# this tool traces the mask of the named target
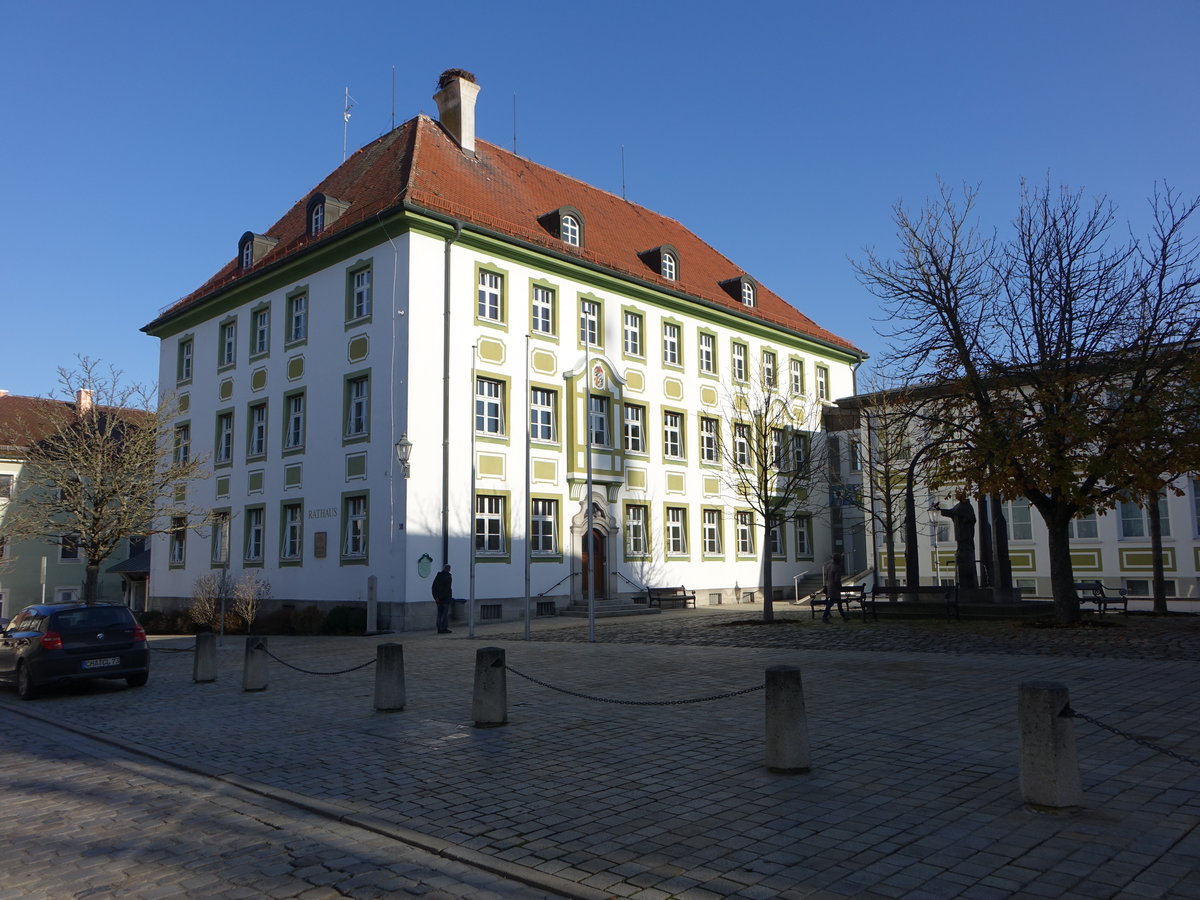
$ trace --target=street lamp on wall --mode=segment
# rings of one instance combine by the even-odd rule
[[[402,467],[404,478],[408,478],[410,474],[410,468],[409,461],[413,445],[405,432],[395,444],[395,450],[397,459]]]

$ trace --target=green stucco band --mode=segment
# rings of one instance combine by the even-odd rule
[[[346,457],[345,466],[346,476],[349,478],[357,478],[364,477],[366,473],[366,454],[354,454]]]
[[[500,455],[486,454],[480,453],[478,456],[478,470],[480,475],[499,477],[503,477],[505,458]]]
[[[302,483],[303,464],[297,463],[285,467],[284,472],[284,482],[286,487],[299,487]]]
[[[350,340],[348,344],[348,360],[352,362],[359,362],[365,359],[369,352],[369,338],[365,335],[358,335]]]
[[[289,359],[287,365],[287,375],[290,380],[296,380],[303,377],[305,365],[305,361],[303,356],[297,356]]]

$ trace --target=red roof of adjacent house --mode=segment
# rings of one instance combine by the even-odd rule
[[[726,284],[747,273],[675,220],[523,158],[490,143],[477,140],[475,157],[464,152],[442,126],[426,116],[418,116],[358,150],[264,233],[278,243],[247,271],[235,257],[198,289],[171,306],[143,330],[150,330],[184,309],[272,265],[399,206],[448,218],[535,246],[668,290],[688,295],[800,333],[859,355],[853,344],[823,328],[766,287],[758,284],[756,308],[742,305],[738,281]],[[564,207],[574,207],[584,220],[583,247],[568,246],[538,220]],[[345,212],[316,236],[308,236],[308,200],[316,193],[350,204]],[[677,280],[667,280],[640,255],[668,244],[678,252]]]
[[[0,446],[21,447],[51,435],[62,422],[75,415],[77,401],[47,398],[0,394]],[[148,414],[141,410],[97,405],[97,410],[106,415],[117,409],[123,419],[127,420]]]

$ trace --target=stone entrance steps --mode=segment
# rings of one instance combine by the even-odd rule
[[[640,601],[633,595],[611,598],[597,598],[594,602],[595,614],[596,618],[601,618],[658,614],[662,611],[656,607],[649,607],[643,595]],[[587,603],[580,601],[559,610],[558,615],[564,617],[587,618],[589,614]]]

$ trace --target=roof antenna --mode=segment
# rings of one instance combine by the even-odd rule
[[[514,91],[513,98],[513,151],[514,155],[517,155],[517,95]]]
[[[356,101],[349,94],[348,85],[345,90],[344,112],[343,115],[344,119],[343,136],[343,162],[345,161],[347,154],[348,123],[351,117],[351,109],[355,104]]]
[[[392,65],[392,81],[391,85],[392,91],[391,118],[391,129],[395,130],[395,81],[396,69],[395,65]]]
[[[626,194],[625,171],[625,146],[621,144],[621,177],[622,197],[623,201],[627,199]]]

